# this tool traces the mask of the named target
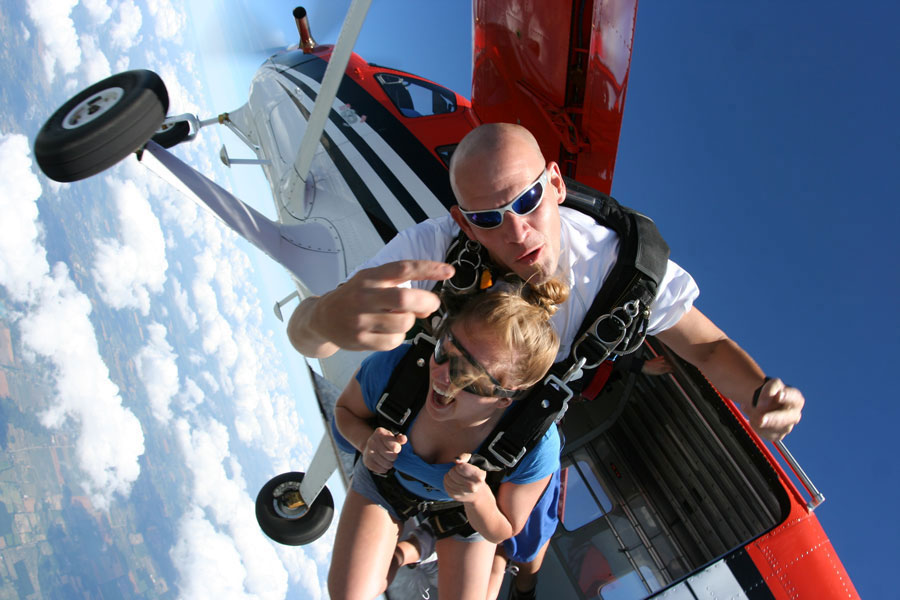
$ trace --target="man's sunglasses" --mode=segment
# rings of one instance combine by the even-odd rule
[[[529,186],[509,203],[495,209],[469,211],[461,208],[459,210],[473,226],[483,229],[491,229],[499,227],[503,221],[505,213],[511,211],[516,215],[523,216],[530,214],[540,206],[548,181],[548,172],[546,167],[536,181]]]
[[[449,370],[451,382],[455,385],[465,374],[460,365],[460,357],[449,353],[446,344],[451,343],[458,349],[463,358],[487,377],[493,385],[490,389],[479,385],[475,382],[460,388],[475,395],[485,397],[514,398],[520,395],[523,390],[512,390],[505,388],[470,354],[448,330],[437,342],[434,351],[434,359],[436,364],[440,365],[445,363],[449,360]]]

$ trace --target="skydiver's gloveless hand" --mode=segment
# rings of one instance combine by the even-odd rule
[[[486,483],[486,471],[468,462],[471,457],[470,453],[465,453],[456,459],[455,464],[444,477],[444,487],[448,495],[454,500],[465,503],[474,503],[480,495],[486,492],[492,494]]]
[[[440,304],[438,296],[430,291],[397,286],[412,280],[445,280],[453,276],[454,268],[448,264],[434,261],[404,260],[362,270],[334,290],[322,296],[306,298],[295,310],[288,325],[288,337],[295,348],[304,355],[315,358],[326,358],[341,348],[352,350],[390,350],[400,345],[417,318],[424,318],[436,311]]]
[[[403,434],[395,435],[386,428],[378,427],[369,438],[362,453],[362,457],[364,464],[371,472],[384,474],[388,472],[392,467],[402,449],[402,445],[408,442],[407,436]]]
[[[751,425],[761,437],[774,441],[783,439],[800,419],[802,409],[805,403],[805,399],[799,389],[787,385],[781,380],[776,378],[769,380],[762,385],[756,403],[742,406],[747,415]]]

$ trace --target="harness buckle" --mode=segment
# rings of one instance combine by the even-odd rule
[[[491,442],[488,447],[488,451],[502,464],[507,467],[512,468],[519,462],[526,452],[526,447],[520,447],[516,455],[512,453],[496,447],[498,443],[504,436],[506,432],[504,431],[499,433]]]
[[[623,305],[616,307],[606,314],[599,316],[573,346],[572,355],[576,361],[584,361],[583,368],[591,369],[598,366],[612,355],[617,356],[632,353],[642,344],[646,334],[646,328],[649,318],[649,309],[641,313],[641,300],[631,300]],[[602,349],[593,362],[587,363],[587,358],[578,356],[578,351],[582,344],[589,339],[591,343],[584,348],[589,353],[598,349],[588,347],[592,344]],[[601,335],[601,328],[604,324],[611,330],[603,333],[612,333],[607,338]]]
[[[376,412],[399,427],[402,427],[410,415],[412,410],[408,407],[402,415],[398,415],[396,411],[392,414],[389,414],[391,407],[385,404],[389,396],[389,393],[385,392],[381,397],[376,405]]]
[[[569,379],[561,380],[556,375],[550,374],[544,381],[544,385],[551,385],[566,395],[563,399],[561,408],[554,420],[555,423],[559,423],[567,412],[569,401],[573,396],[573,392],[566,383]],[[580,359],[573,368],[578,367],[580,371],[580,365],[586,359]]]
[[[451,264],[456,268],[456,272],[452,278],[448,279],[445,283],[455,290],[458,293],[464,294],[472,291],[479,285],[481,272],[480,268],[483,263],[481,253],[481,243],[470,240],[466,240],[465,245],[456,258]],[[454,282],[458,275],[464,277],[461,283]],[[466,276],[471,274],[471,282]]]
[[[586,358],[580,358],[570,367],[561,380],[557,379],[563,385],[572,380],[576,380],[581,378],[583,374],[583,368],[586,362]]]

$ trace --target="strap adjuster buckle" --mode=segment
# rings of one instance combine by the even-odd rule
[[[499,433],[491,442],[488,447],[488,451],[502,464],[508,468],[512,468],[519,462],[526,452],[526,448],[524,446],[519,448],[517,455],[496,447],[498,443],[504,436],[506,432],[504,431]]]
[[[385,392],[381,397],[376,405],[376,412],[383,416],[386,419],[401,428],[411,414],[411,409],[407,408],[403,414],[399,416],[395,412],[393,415],[388,412],[392,408],[388,405],[384,405],[389,396],[389,393]]]

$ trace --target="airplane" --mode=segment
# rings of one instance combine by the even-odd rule
[[[458,140],[479,123],[515,120],[533,132],[546,156],[558,161],[566,176],[606,194],[610,193],[627,87],[638,0],[615,0],[557,4],[506,0],[475,0],[472,101],[434,82],[399,70],[369,63],[351,51],[371,0],[353,0],[336,45],[316,44],[303,9],[293,12],[300,43],[265,60],[252,81],[247,104],[212,119],[168,114],[165,84],[150,70],[116,74],[71,97],[47,122],[35,140],[35,158],[47,177],[64,182],[91,177],[134,153],[146,166],[205,206],[289,271],[298,290],[274,305],[277,316],[288,302],[329,291],[402,229],[428,218],[442,216],[454,202],[447,175],[448,161]],[[573,399],[561,424],[567,442],[563,451],[564,496],[560,524],[541,572],[538,590],[567,598],[858,598],[857,592],[813,511],[825,499],[781,441],[771,449],[750,427],[734,403],[720,395],[698,370],[677,358],[659,341],[649,337],[639,352],[644,357],[667,355],[676,366],[671,376],[612,373],[595,400]],[[279,543],[304,544],[319,538],[333,519],[333,498],[324,483],[336,469],[346,476],[349,458],[326,433],[307,471],[286,473],[269,480],[257,497],[257,517],[263,530]],[[171,154],[166,148],[192,140],[202,128],[216,124],[227,126],[252,150],[271,188],[279,219],[273,222]],[[335,397],[366,354],[342,351],[320,362],[322,376],[314,375],[322,418],[329,419]],[[223,149],[221,159],[227,164],[239,163]],[[406,597],[392,585],[388,597]]]

